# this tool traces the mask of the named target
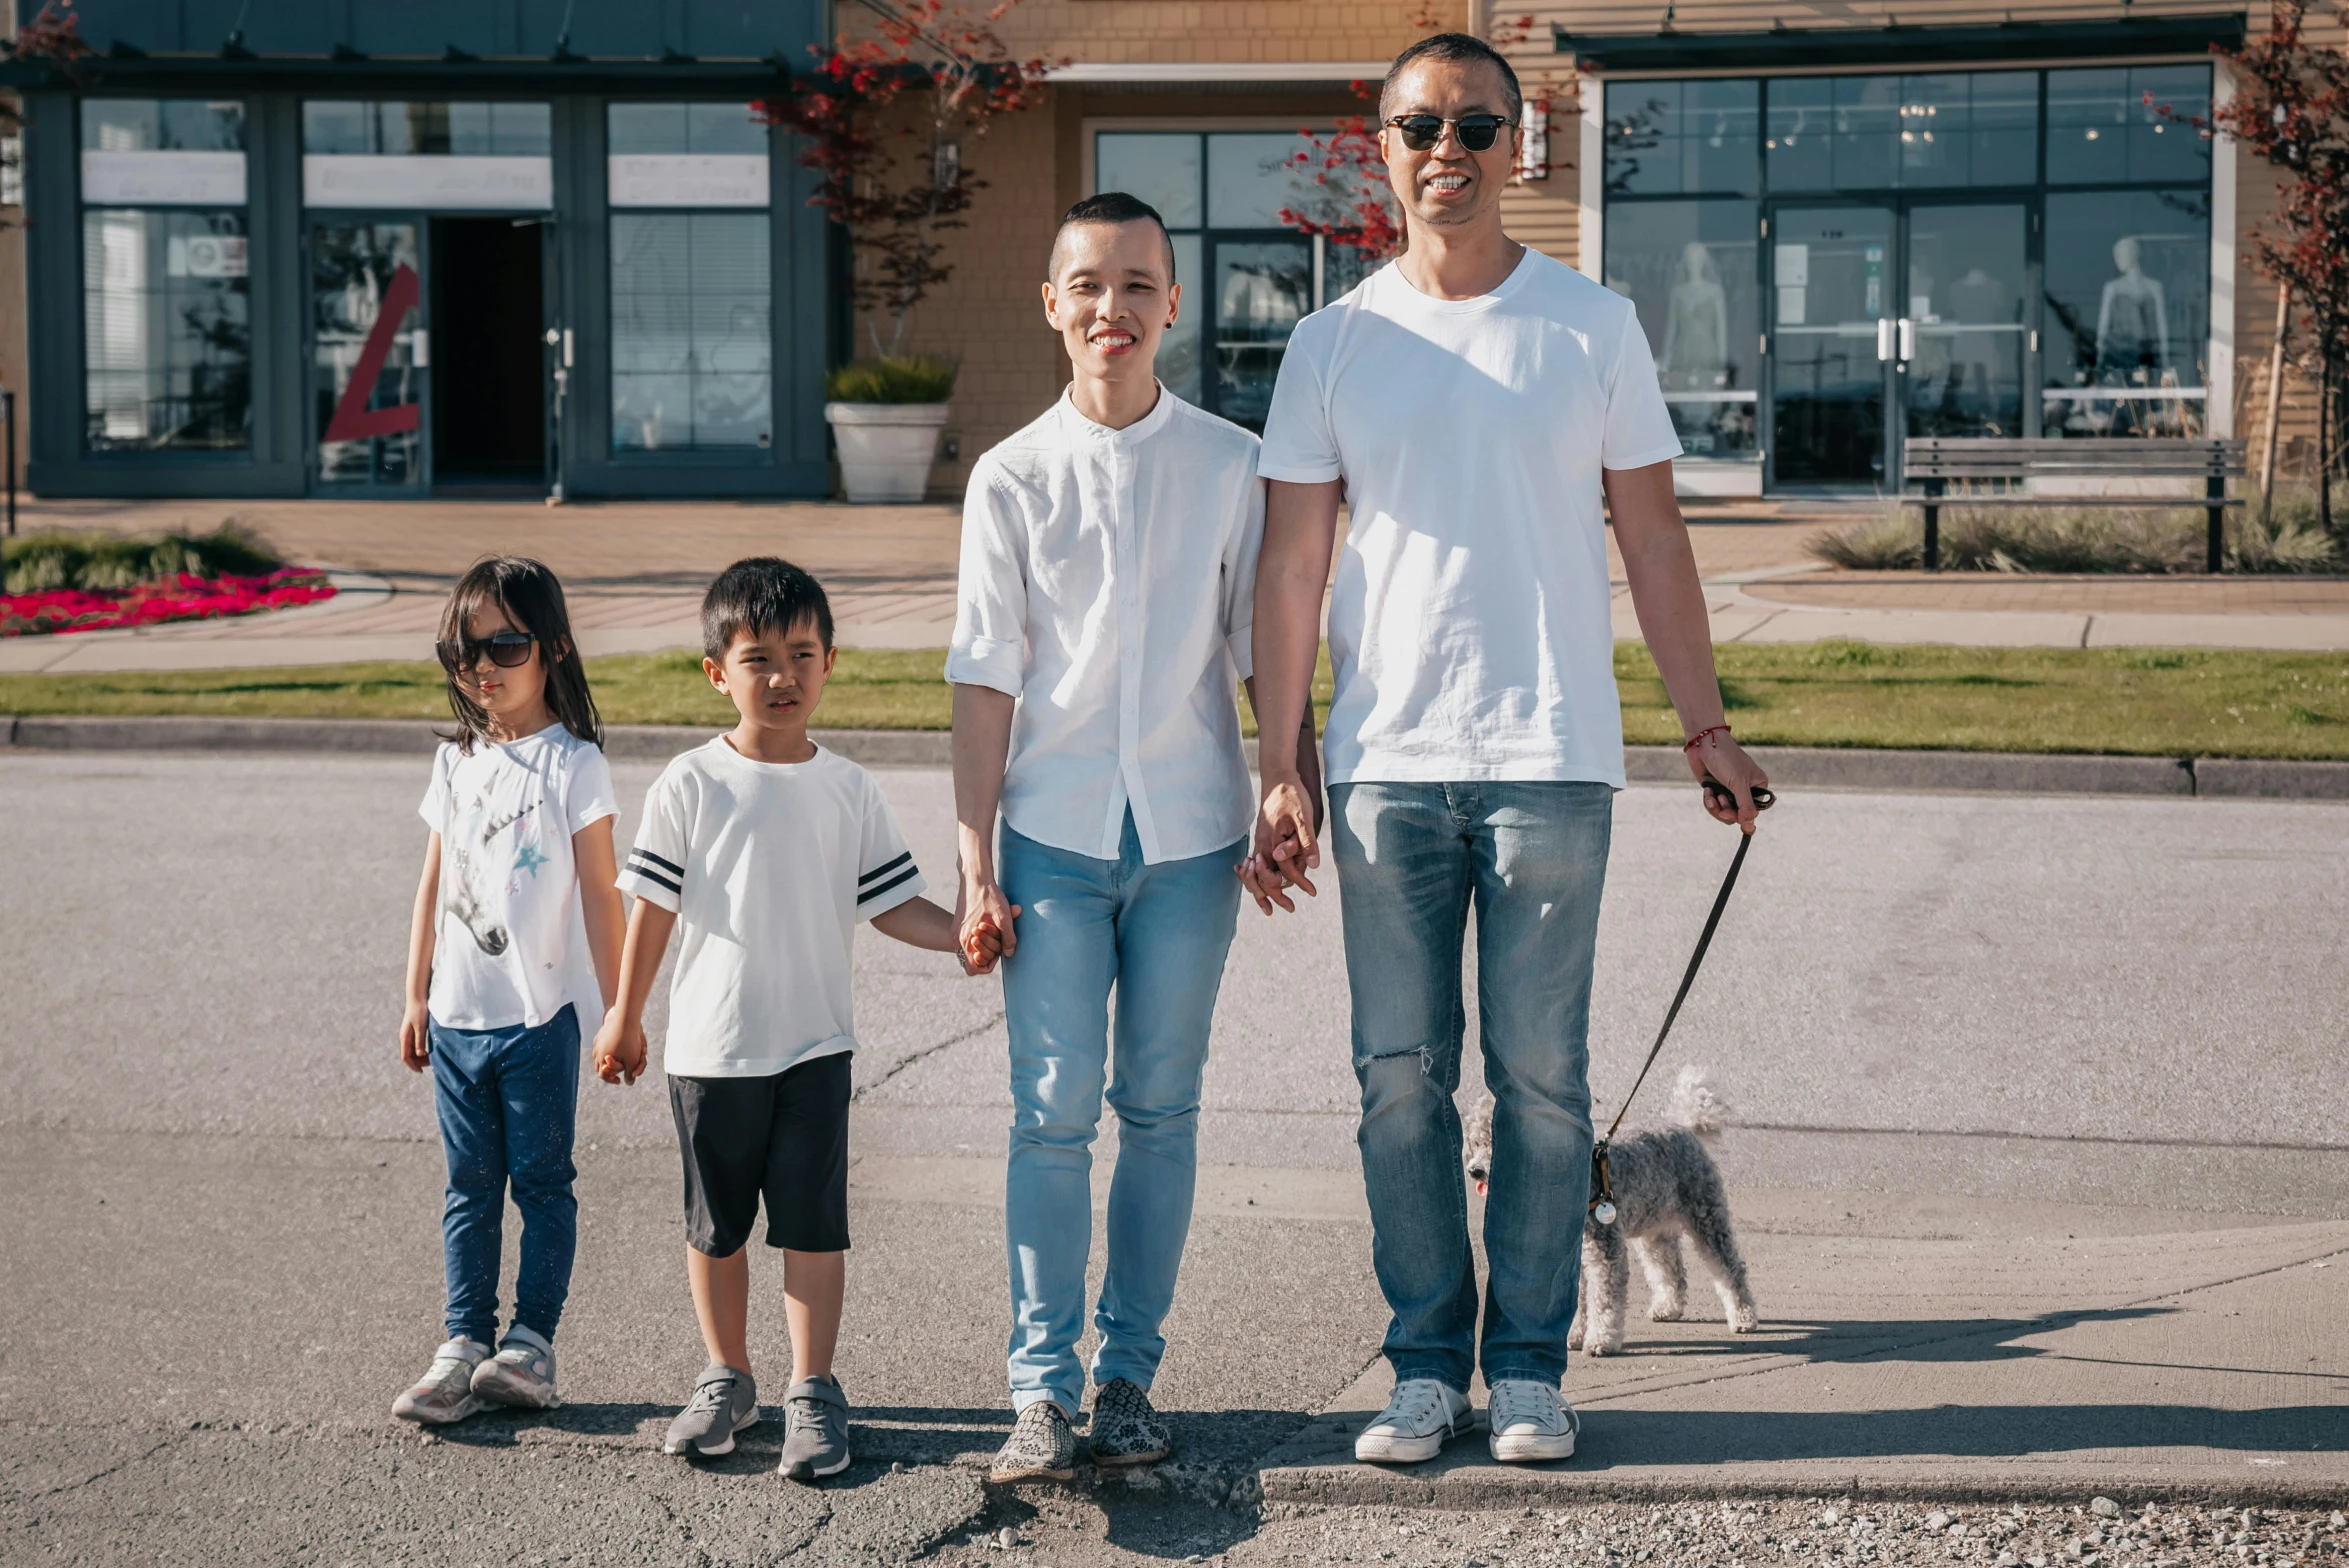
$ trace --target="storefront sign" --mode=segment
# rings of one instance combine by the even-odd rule
[[[611,206],[663,208],[692,207],[766,207],[770,199],[769,158],[764,154],[690,155],[627,154],[608,157],[608,199]]]
[[[310,154],[303,159],[305,205],[315,208],[482,209],[544,210],[552,207],[551,159],[543,156],[471,156]]]
[[[246,201],[246,157],[243,152],[166,150],[126,151],[85,150],[81,154],[82,201],[89,205],[120,206],[180,205],[243,205]]]

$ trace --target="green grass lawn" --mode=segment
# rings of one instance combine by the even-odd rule
[[[1828,642],[1785,645],[1727,644],[1718,655],[1731,720],[1742,738],[1762,744],[2349,759],[2349,654],[2296,654],[2225,650],[2087,650],[1900,647]],[[144,674],[0,675],[0,714],[190,714],[447,719],[441,673],[432,663],[381,663],[292,669]],[[945,728],[951,711],[938,651],[843,651],[817,721],[841,728]],[[731,709],[703,680],[696,654],[674,652],[590,659],[591,681],[608,722],[717,725],[729,721]],[[1643,644],[1621,643],[1615,657],[1628,740],[1672,744],[1681,734]],[[1326,705],[1330,680],[1325,657],[1316,693]]]

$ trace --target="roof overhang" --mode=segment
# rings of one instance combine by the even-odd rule
[[[1056,85],[1134,87],[1179,87],[1205,85],[1277,86],[1295,84],[1318,86],[1384,79],[1390,61],[1171,62],[1163,63],[1073,63],[1046,72],[1046,80]]]
[[[129,90],[297,90],[309,92],[422,90],[444,95],[452,92],[657,91],[763,96],[785,91],[793,73],[781,58],[743,59],[417,56],[193,54],[108,54],[61,62],[15,58],[0,64],[0,86]]]
[[[1562,27],[1553,30],[1556,52],[1574,55],[1579,65],[1597,72],[1647,72],[1832,69],[1856,66],[2122,59],[2203,54],[2214,48],[2239,48],[2248,33],[2243,12],[2127,17],[2097,21],[2013,21],[1991,25],[1788,28],[1741,32],[1666,32],[1635,34],[1576,34]]]

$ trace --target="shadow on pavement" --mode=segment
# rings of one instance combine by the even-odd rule
[[[1641,1344],[1639,1322],[1630,1328],[1624,1358],[1666,1361],[1693,1357],[1764,1355],[1819,1361],[1898,1360],[1932,1363],[1999,1361],[2060,1354],[2053,1347],[2017,1344],[2011,1341],[2088,1324],[2120,1323],[2168,1315],[2179,1309],[2167,1307],[2137,1307],[2059,1312],[2030,1318],[1794,1322],[1766,1320],[1752,1333]]]
[[[2237,1451],[2349,1451],[2349,1407],[2289,1406],[2236,1410],[2190,1405],[2118,1404],[2114,1405],[1958,1405],[1859,1412],[1603,1410],[1592,1415],[1574,1469],[1638,1465],[1681,1465],[1782,1460],[1924,1457],[2019,1457],[2083,1451],[2198,1447]]]

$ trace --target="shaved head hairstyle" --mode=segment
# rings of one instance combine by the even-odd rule
[[[1069,209],[1058,226],[1049,256],[1047,281],[1057,281],[1064,259],[1063,237],[1072,226],[1083,224],[1101,224],[1116,225],[1145,220],[1158,228],[1165,246],[1168,282],[1177,282],[1174,248],[1162,216],[1153,206],[1125,192],[1104,192],[1081,200]]]

